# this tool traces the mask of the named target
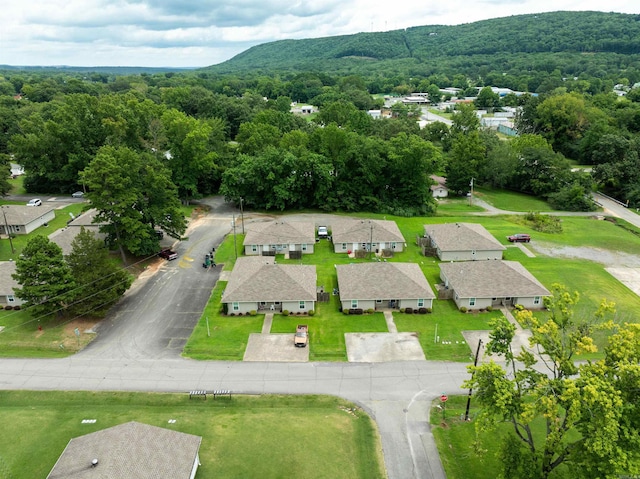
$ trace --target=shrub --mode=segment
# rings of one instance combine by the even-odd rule
[[[238,312],[237,315],[239,316],[243,316],[243,313],[242,312]]]
[[[255,310],[251,310],[249,314],[251,315],[249,316],[255,316],[257,315],[257,311]]]
[[[20,310],[21,308],[21,306],[20,305],[16,305],[12,308],[15,310]]]
[[[235,313],[231,312],[230,314],[229,312],[229,316],[235,316]]]
[[[343,314],[348,315],[350,314],[349,309],[344,309],[342,310]]]
[[[12,310],[13,308],[13,306],[11,305],[7,305],[3,308],[6,310]]]
[[[361,308],[354,308],[350,309],[350,314],[357,315],[362,315],[363,313],[363,309]]]
[[[419,309],[417,308],[416,307],[413,311],[414,314],[419,314]]]
[[[493,307],[491,306],[487,306],[486,310],[487,312],[491,312],[493,311]]]
[[[427,308],[423,307],[421,308],[419,308],[418,312],[421,314],[426,314],[427,312]]]
[[[372,314],[376,311],[372,308],[369,308],[367,311],[368,314]]]
[[[459,311],[463,313],[466,313],[467,312],[467,308],[463,306],[459,308]]]
[[[515,304],[514,307],[517,311],[523,311],[525,309],[523,305],[519,304]]]
[[[432,308],[424,308],[426,309],[426,313],[430,314],[431,312],[432,314]]]
[[[315,311],[313,310],[309,310],[308,313],[309,316],[313,316],[315,315]]]
[[[412,314],[413,312],[413,308],[409,307],[407,309],[406,307],[404,312],[408,314]]]
[[[282,313],[285,316],[289,316],[290,312],[287,310],[283,310]]]

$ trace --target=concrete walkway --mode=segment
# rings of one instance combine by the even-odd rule
[[[397,328],[393,319],[393,316],[391,311],[384,311],[383,314],[384,312],[385,321],[386,321],[389,333],[396,333],[398,332]]]
[[[261,333],[264,334],[270,334],[271,327],[273,321],[274,313],[266,313],[264,319],[263,325]]]

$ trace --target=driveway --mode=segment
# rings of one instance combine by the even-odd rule
[[[219,198],[208,199],[207,205],[211,208],[208,214],[191,222],[185,236],[189,240],[176,242],[174,246],[179,255],[178,260],[168,261],[158,259],[157,263],[141,276],[102,322],[96,328],[98,336],[87,348],[79,353],[79,357],[111,359],[144,359],[179,358],[186,342],[199,319],[222,269],[221,265],[208,269],[201,267],[205,254],[220,243],[231,230],[231,219],[234,211]]]

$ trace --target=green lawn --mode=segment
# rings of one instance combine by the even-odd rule
[[[50,316],[37,318],[32,317],[28,311],[22,310],[17,311],[13,310],[9,311],[0,309],[0,326],[4,326],[4,330],[0,334],[0,357],[63,357],[76,352],[93,339],[95,335],[84,332],[94,325],[95,321],[76,320],[72,321],[58,319]],[[75,328],[79,329],[80,337],[76,337],[74,333]]]
[[[323,396],[235,396],[231,399],[192,399],[186,394],[0,391],[0,420],[5,426],[5,432],[0,437],[0,476],[18,479],[45,478],[71,438],[130,421],[134,421],[201,436],[202,442],[199,453],[201,463],[196,479],[219,478],[256,478],[265,479],[297,476],[307,478],[385,478],[380,440],[373,421],[361,410],[352,404],[338,398]],[[82,419],[97,419],[95,424],[81,424]],[[169,424],[168,419],[175,419],[175,423]]]
[[[39,235],[47,236],[55,231],[64,227],[71,218],[69,212],[75,216],[79,215],[87,205],[84,203],[76,203],[60,209],[54,209],[55,217],[47,226],[41,226],[34,231],[26,235],[16,235],[12,240],[14,251],[12,254],[10,242],[6,240],[0,241],[0,261],[7,261],[18,256],[26,245],[27,241],[32,237]]]
[[[522,193],[485,187],[481,187],[474,190],[474,196],[483,200],[497,208],[508,211],[527,212],[531,211],[544,212],[555,211],[547,202],[536,197]]]

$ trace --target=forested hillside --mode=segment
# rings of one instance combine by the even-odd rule
[[[331,69],[354,68],[353,59],[373,63],[388,60],[410,60],[414,63],[439,62],[442,58],[533,53],[560,53],[585,54],[608,53],[628,55],[640,55],[640,15],[593,12],[554,12],[501,18],[454,26],[423,26],[387,32],[369,33],[313,39],[276,41],[254,47],[219,65],[210,67],[211,71],[230,72],[251,69]]]

